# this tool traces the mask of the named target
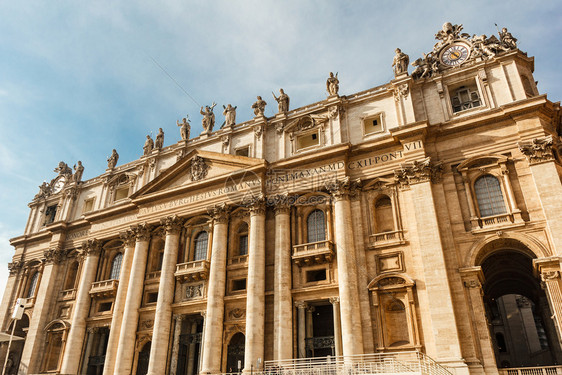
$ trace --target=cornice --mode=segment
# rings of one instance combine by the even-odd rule
[[[129,213],[138,209],[136,205],[132,202],[128,201],[129,202],[124,202],[114,206],[109,207],[99,210],[88,213],[83,216],[84,220],[90,223],[95,223],[93,222],[99,221],[108,217],[111,217]]]

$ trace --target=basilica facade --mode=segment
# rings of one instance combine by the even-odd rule
[[[55,170],[56,176],[31,200],[29,219],[22,235],[10,240],[15,250],[0,311],[1,329],[20,338],[0,346],[0,359],[9,358],[6,374],[162,374],[187,375],[262,371],[266,362],[316,357],[358,358],[365,354],[420,351],[454,374],[496,374],[505,368],[561,365],[562,303],[560,268],[562,249],[562,162],[560,106],[538,92],[533,76],[534,59],[517,48],[517,41],[505,28],[496,36],[469,36],[460,25],[445,24],[436,35],[437,44],[423,57],[413,61],[414,71],[408,74],[409,56],[397,48],[393,64],[395,80],[351,95],[341,95],[338,75],[330,74],[326,82],[327,99],[291,110],[288,95],[281,91],[277,100],[280,112],[271,118],[264,115],[265,100],[258,96],[251,121],[236,122],[236,106],[224,106],[225,125],[215,130],[214,104],[201,110],[204,133],[191,138],[189,119],[178,122],[180,141],[164,148],[162,128],[155,140],[148,136],[140,159],[119,166],[115,149],[104,174],[82,182],[82,164],[72,169],[62,161]],[[17,299],[24,307],[23,319],[10,319]]]

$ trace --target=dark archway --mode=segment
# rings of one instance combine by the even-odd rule
[[[553,322],[550,318],[552,314],[550,310],[546,296],[540,285],[540,281],[533,273],[533,262],[534,254],[519,243],[517,247],[498,249],[490,253],[481,261],[481,265],[485,281],[483,287],[485,306],[498,367],[528,367],[553,365],[561,363],[562,355]]]
[[[18,373],[18,369],[20,366],[21,355],[25,344],[25,340],[28,331],[29,325],[29,319],[27,315],[23,313],[22,319],[18,320],[15,327],[14,334],[15,337],[21,337],[25,339],[23,340],[16,340],[12,341],[9,355],[9,359],[6,370],[6,375],[14,374]],[[14,322],[12,321],[8,328],[7,332],[11,332],[12,326]],[[23,368],[19,371],[27,371],[27,368]],[[2,357],[2,365],[4,362],[5,357]]]
[[[238,331],[231,339],[228,345],[227,354],[227,361],[226,372],[240,372],[244,367],[245,338],[244,334]]]
[[[139,353],[137,365],[136,375],[146,375],[148,371],[149,361],[151,346],[151,340],[144,345],[142,350]]]

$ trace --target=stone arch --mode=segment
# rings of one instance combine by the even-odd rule
[[[502,248],[509,248],[520,252],[529,256],[534,259],[552,256],[552,252],[547,248],[537,239],[532,236],[523,233],[505,232],[499,231],[474,243],[466,255],[464,263],[464,267],[479,266],[488,257],[496,251]]]

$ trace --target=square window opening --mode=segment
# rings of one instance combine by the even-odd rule
[[[245,290],[246,288],[246,280],[245,278],[243,279],[232,280],[232,291],[238,291]]]
[[[127,187],[121,187],[123,188],[118,188],[115,193],[115,201],[117,201],[125,198],[128,196],[129,188]]]
[[[327,274],[326,269],[319,269],[317,270],[311,270],[306,272],[306,281],[307,283],[323,281],[327,280]]]
[[[147,293],[147,304],[152,303],[156,303],[158,299],[158,292]]]
[[[240,156],[249,157],[250,153],[250,146],[246,146],[235,150],[235,154],[236,156]]]
[[[303,135],[297,137],[297,150],[299,150],[319,145],[320,144],[319,139],[319,134],[317,130],[316,132]]]
[[[453,113],[457,113],[474,108],[480,107],[483,104],[475,81],[471,79],[471,81],[449,87],[449,91],[450,97]]]
[[[92,198],[84,200],[83,213],[85,213],[89,212],[93,210],[94,202],[95,198]]]
[[[104,302],[100,303],[98,308],[98,312],[103,312],[110,311],[112,307],[112,302]]]
[[[379,115],[373,116],[368,117],[363,120],[363,125],[364,135],[369,135],[375,133],[380,132],[383,130],[382,123],[382,117],[379,113]]]

